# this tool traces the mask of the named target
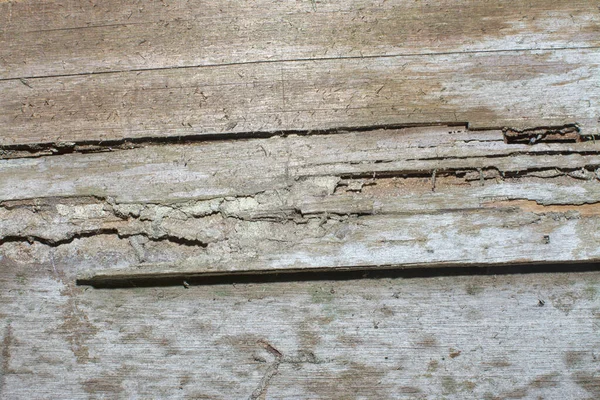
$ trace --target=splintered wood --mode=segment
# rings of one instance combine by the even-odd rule
[[[600,13],[597,0],[247,0],[88,0],[0,0],[0,398],[5,399],[63,398],[68,399],[171,398],[216,399],[340,399],[392,398],[427,399],[600,398],[598,363],[600,355],[600,272],[592,271],[600,260]],[[537,274],[470,276],[466,273],[541,272]]]
[[[600,260],[600,156],[595,140],[571,141],[571,128],[549,129],[552,140],[533,144],[505,143],[506,131],[470,131],[460,127],[428,127],[309,135],[180,144],[147,144],[132,148],[86,154],[72,153],[47,157],[4,159],[0,170],[1,216],[0,234],[4,241],[37,243],[52,249],[77,249],[80,260],[87,254],[73,242],[92,241],[97,236],[130,244],[133,261],[118,265],[89,264],[79,270],[79,278],[89,283],[137,278],[189,277],[215,274],[368,268],[489,265]],[[565,141],[555,139],[562,129]]]

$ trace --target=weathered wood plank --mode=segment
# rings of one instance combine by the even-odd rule
[[[595,0],[560,1],[556,0],[514,0],[498,2],[449,0],[418,2],[401,0],[389,1],[353,0],[341,2],[284,2],[271,0],[249,1],[204,1],[139,2],[105,1],[99,3],[70,0],[54,1],[27,0],[0,2],[0,79],[23,78],[100,72],[289,60],[410,54],[588,47],[600,46],[600,17]]]
[[[433,55],[404,57],[290,62],[137,72],[8,81],[0,81],[0,145],[85,141],[96,141],[157,136],[161,137],[285,130],[326,130],[343,126],[358,127],[395,124],[469,123],[471,127],[533,127],[579,123],[583,133],[597,134],[600,91],[597,81],[600,52],[593,50],[550,51]]]
[[[600,33],[596,0],[418,1],[285,2],[266,0],[247,2],[106,2],[0,0],[0,383],[1,398],[447,398],[600,397],[597,362],[600,273],[403,279],[399,268],[377,280],[291,282],[275,278],[275,272],[357,270],[362,274],[386,267],[454,267],[600,261],[600,161],[598,144]],[[265,271],[273,282],[189,287],[188,277],[253,274],[255,281]],[[136,284],[149,277],[154,285],[176,282],[181,286],[101,290],[74,284]],[[457,126],[380,130],[373,126],[456,124]],[[237,135],[270,139],[203,142],[198,139],[233,138]],[[341,127],[360,128],[364,131],[332,134]]]
[[[578,178],[595,184],[599,147],[595,140],[571,143],[506,144],[501,131],[472,132],[462,127],[439,127],[378,130],[302,136],[294,135],[249,140],[194,142],[183,144],[142,144],[124,149],[96,146],[91,154],[77,152],[58,156],[8,159],[0,160],[0,201],[54,197],[92,196],[113,198],[117,203],[146,203],[206,200],[231,196],[250,196],[279,189],[292,189],[293,185],[299,186],[297,196],[333,194],[341,178],[363,179],[391,177],[432,179],[434,170],[440,175],[461,175],[464,182],[517,177],[556,177],[567,174],[579,186]],[[541,202],[546,192],[532,191],[529,195]],[[585,202],[592,202],[583,190],[574,196],[583,196]],[[548,194],[559,198],[565,194],[559,190]],[[565,205],[574,202],[573,198],[563,199]],[[425,189],[431,191],[433,183],[427,183]]]
[[[600,159],[596,142],[516,144],[505,143],[501,131],[472,132],[456,127],[431,127],[261,139],[157,145],[88,154],[77,153],[43,157],[7,159],[0,161],[0,238],[8,242],[38,242],[43,246],[58,248],[90,236],[112,236],[131,246],[135,260],[116,266],[88,265],[79,271],[81,279],[101,280],[231,273],[293,271],[297,270],[478,265],[600,260]],[[83,260],[93,247],[76,256]]]
[[[343,281],[281,282],[207,286],[142,288],[101,290],[73,286],[73,261],[56,253],[52,260],[47,253],[43,263],[31,264],[26,255],[31,254],[22,243],[21,258],[2,257],[0,272],[0,336],[2,340],[2,374],[0,390],[3,399],[42,398],[129,398],[133,397],[237,399],[258,398],[392,398],[505,399],[522,397],[565,398],[597,398],[600,394],[598,373],[600,273],[587,273],[444,277],[417,279],[370,279]],[[92,258],[119,261],[120,255],[105,247]]]

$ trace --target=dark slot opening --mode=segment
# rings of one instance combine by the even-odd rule
[[[156,275],[133,278],[129,277],[119,278],[106,277],[85,279],[78,279],[76,283],[80,285],[92,286],[96,288],[114,288],[180,286],[235,284],[312,281],[341,281],[367,279],[411,279],[453,276],[488,275],[528,274],[545,273],[587,272],[600,270],[600,262],[587,263],[558,263],[495,265],[461,267],[461,266],[412,268],[403,268],[399,266],[375,267],[347,270],[342,269],[325,271],[319,270],[280,272],[269,272],[233,273],[217,275],[209,275],[191,276],[182,274],[172,275]]]
[[[575,143],[585,141],[595,140],[595,135],[582,135],[578,126],[573,124],[556,127],[548,127],[520,130],[509,128],[504,128],[503,131],[505,142],[509,144],[528,144],[533,145],[539,143]]]

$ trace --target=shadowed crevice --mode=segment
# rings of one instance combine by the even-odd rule
[[[400,266],[381,266],[348,270],[347,269],[277,272],[239,272],[216,275],[164,274],[154,274],[149,276],[131,277],[111,277],[107,276],[78,279],[76,284],[91,286],[98,288],[154,287],[169,286],[211,285],[234,284],[321,281],[341,281],[371,279],[414,279],[453,276],[465,276],[482,275],[486,276],[520,274],[567,273],[580,273],[600,270],[600,262],[580,262],[566,263],[523,264],[472,266],[461,266],[404,268]]]

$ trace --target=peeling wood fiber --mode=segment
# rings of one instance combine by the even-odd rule
[[[133,398],[255,399],[382,398],[431,399],[600,398],[598,363],[600,359],[600,144],[600,15],[597,0],[450,0],[156,1],[0,0],[0,399],[110,399]]]
[[[112,239],[126,244],[133,260],[111,266],[89,263],[78,271],[80,279],[92,282],[137,278],[186,277],[231,273],[370,268],[484,265],[555,262],[599,261],[600,188],[598,147],[593,140],[576,142],[544,141],[528,144],[505,142],[505,131],[472,131],[459,127],[424,127],[226,141],[154,144],[102,152],[5,159],[0,162],[0,236],[7,247],[28,243],[37,247],[73,251],[78,243]]]

